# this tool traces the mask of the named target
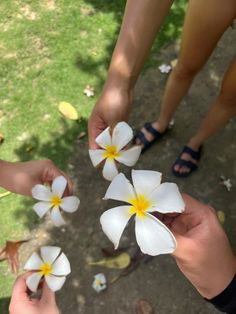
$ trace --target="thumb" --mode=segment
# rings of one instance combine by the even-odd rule
[[[25,273],[19,276],[16,280],[13,287],[12,296],[11,300],[13,301],[16,300],[22,300],[20,301],[28,300],[27,288],[26,281],[27,277],[32,273],[27,272],[29,273]]]
[[[51,291],[46,282],[45,280],[43,283],[42,294],[42,296],[40,300],[42,302],[53,304],[55,304],[56,303],[55,298],[55,293],[52,291]]]

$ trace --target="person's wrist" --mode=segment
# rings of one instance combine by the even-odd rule
[[[113,67],[109,69],[106,82],[104,87],[105,91],[107,89],[112,89],[112,88],[120,90],[120,91],[129,93],[134,87],[136,81],[136,77],[134,76],[133,76],[127,72],[115,67]]]

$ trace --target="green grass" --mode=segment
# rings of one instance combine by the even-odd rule
[[[0,131],[5,135],[5,141],[0,147],[0,155],[2,159],[13,161],[43,158],[51,158],[61,168],[66,170],[76,137],[81,131],[86,129],[86,122],[102,87],[122,19],[125,1],[91,0],[84,1],[80,0],[56,1],[53,7],[54,1],[43,0],[39,1],[21,0],[15,1],[1,0],[0,5],[0,109]],[[1,208],[1,223],[0,246],[4,245],[6,239],[20,239],[26,231],[31,229],[37,219],[30,208],[24,208],[23,197],[11,195],[0,200]],[[158,38],[153,47],[152,52],[146,67],[156,66],[154,57],[162,45],[177,38],[181,30],[185,6],[185,0],[179,0],[174,6]],[[80,123],[63,119],[57,108],[60,101],[67,101],[74,105],[82,118]],[[0,263],[0,299],[10,295],[13,278],[9,273],[6,263]],[[83,95],[83,91],[87,83],[95,88],[95,98],[89,98]]]

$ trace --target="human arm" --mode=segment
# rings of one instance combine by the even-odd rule
[[[26,280],[30,273],[25,273],[17,278],[14,285],[11,299],[9,307],[9,314],[17,314],[21,313],[28,314],[59,314],[59,310],[56,304],[55,298],[55,294],[49,289],[45,281],[43,283],[42,290],[42,294],[40,299],[31,299],[27,291]]]
[[[36,160],[24,162],[11,162],[0,160],[0,186],[12,192],[25,195],[31,195],[31,190],[34,185],[39,184],[47,183],[51,183],[54,178],[61,175],[65,176],[68,182],[66,193],[71,195],[72,191],[72,182],[70,178],[64,172],[57,168],[51,160]]]
[[[108,74],[101,96],[95,106],[89,120],[89,145],[91,149],[97,148],[95,138],[108,126],[113,126],[120,121],[127,121],[132,107],[132,103],[133,89],[139,74],[146,59],[158,31],[174,0],[128,0],[126,5],[124,17],[119,36],[113,54],[111,62],[109,67]]]
[[[173,255],[181,271],[203,297],[211,301],[215,297],[222,293],[230,284],[236,273],[236,259],[232,251],[230,244],[224,231],[214,211],[211,207],[204,205],[187,195],[183,195],[186,206],[185,212],[174,217],[167,217],[163,220],[169,227],[176,237],[178,245],[176,250]],[[236,292],[235,290],[234,301],[236,298]]]

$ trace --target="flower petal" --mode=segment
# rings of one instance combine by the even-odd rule
[[[39,269],[43,264],[43,262],[39,255],[35,252],[34,252],[27,261],[25,265],[24,266],[24,270],[39,270]]]
[[[75,196],[67,196],[69,197],[64,197],[62,200],[62,202],[60,206],[63,210],[70,213],[74,212],[78,209],[80,202],[79,198]]]
[[[119,122],[114,128],[112,134],[112,145],[116,146],[118,150],[119,151],[129,143],[133,137],[133,132],[131,128],[127,123],[123,121],[124,122]]]
[[[62,216],[59,208],[55,206],[55,208],[54,206],[51,212],[51,218],[54,224],[59,227],[60,226],[66,224],[66,223]]]
[[[150,198],[153,202],[155,205],[152,209],[152,211],[158,211],[162,213],[166,213],[175,212],[180,213],[184,211],[185,205],[185,204],[179,191],[178,186],[174,183],[163,183],[156,189],[153,192],[150,196]]]
[[[53,205],[49,202],[45,202],[41,201],[41,202],[36,203],[33,207],[34,210],[41,219],[51,207]]]
[[[33,292],[36,292],[41,278],[42,278],[42,276],[40,272],[36,272],[34,273],[28,277],[27,276],[26,283],[27,287]]]
[[[135,190],[137,194],[141,194],[146,196],[148,197],[155,188],[160,185],[162,175],[160,172],[147,170],[132,170],[132,179]]]
[[[70,263],[68,259],[64,253],[62,253],[56,260],[53,264],[52,267],[52,273],[53,275],[62,276],[68,275],[71,272]]]
[[[38,184],[34,186],[31,191],[32,191],[32,194],[33,198],[34,198],[41,201],[50,201],[52,197],[52,194],[49,188],[41,184]]]
[[[57,258],[61,250],[61,248],[60,247],[52,246],[44,246],[40,248],[40,252],[44,263],[48,262],[49,264],[53,264],[53,263]]]
[[[120,173],[115,177],[109,186],[104,197],[104,199],[111,199],[118,200],[126,202],[129,202],[129,199],[132,198],[132,199],[136,197],[135,194],[133,187],[129,181],[124,175],[125,174]]]
[[[89,155],[91,160],[94,167],[98,166],[105,158],[104,154],[105,150],[101,149],[98,149],[94,150],[90,149],[89,151]]]
[[[52,192],[53,194],[59,196],[57,197],[61,198],[65,190],[67,185],[67,181],[65,177],[63,176],[59,176],[57,177],[53,180],[52,187]]]
[[[139,145],[140,146],[135,146],[127,150],[121,151],[119,153],[119,157],[114,158],[121,163],[122,163],[128,166],[133,166],[137,161],[141,153],[141,146]]]
[[[49,276],[45,276],[45,280],[48,286],[51,290],[55,292],[55,291],[60,290],[64,283],[66,279],[66,277],[57,277],[53,275],[47,275]]]
[[[144,254],[148,254],[153,256],[157,255],[162,254],[172,253],[176,248],[177,244],[175,239],[173,235],[169,229],[162,223],[152,215],[147,213],[144,217],[140,217],[136,214],[135,221],[135,227],[136,239],[139,246],[141,250]]]
[[[110,131],[110,127],[107,127],[103,132],[99,134],[95,140],[97,144],[101,147],[105,149],[106,147],[111,145],[111,138]]]
[[[119,248],[118,247],[121,236],[131,216],[128,212],[130,208],[130,206],[119,206],[114,208],[113,208],[106,211],[102,214],[100,218],[100,222],[102,226],[103,231],[114,245],[115,249]]]
[[[115,176],[117,176],[118,172],[116,165],[114,160],[111,160],[107,158],[104,165],[103,170],[103,177],[108,180],[111,181],[112,181]]]

